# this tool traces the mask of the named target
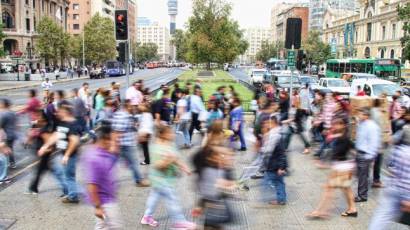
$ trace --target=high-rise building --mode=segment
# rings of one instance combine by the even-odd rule
[[[156,44],[158,47],[158,52],[159,58],[163,61],[167,61],[169,60],[170,52],[170,32],[168,28],[159,24],[155,22],[148,25],[139,25],[137,28],[137,42],[142,43],[140,44],[152,43]]]
[[[115,5],[116,4],[115,0],[70,0],[70,3],[68,13],[68,31],[70,34],[77,35],[81,34],[86,24],[91,18],[93,16],[98,13],[99,15],[113,19],[114,15]]]
[[[152,24],[152,22],[149,18],[145,17],[138,17],[137,20],[137,25],[140,26],[147,26]]]
[[[316,30],[322,32],[323,28],[323,19],[325,14],[327,10],[340,11],[349,11],[353,12],[357,10],[358,10],[358,1],[356,0],[310,0],[309,3],[309,29],[312,30]]]
[[[270,26],[272,33],[274,42],[275,41],[277,41],[276,24],[277,26],[278,20],[278,15],[283,11],[288,8],[290,8],[295,4],[290,3],[286,3],[285,2],[281,3],[278,3],[273,6],[271,10],[271,26]]]
[[[170,17],[170,33],[173,34],[175,33],[176,27],[176,17],[178,13],[178,4],[177,0],[168,0],[168,4],[167,2],[168,8],[168,14]]]
[[[36,30],[37,24],[41,19],[42,17],[47,16],[52,19],[66,31],[67,31],[67,27],[68,7],[69,1],[64,0],[60,1],[54,0],[2,0],[0,6],[4,32],[7,36],[4,40],[2,45],[7,58],[11,55],[21,56],[27,64],[28,63],[33,68],[39,67],[41,60],[35,55],[36,39]]]
[[[263,42],[272,42],[273,39],[272,34],[272,30],[269,28],[258,28],[254,27],[256,28],[248,28],[244,30],[244,39],[248,42],[249,46],[247,50],[244,55],[241,55],[240,60],[241,63],[254,63],[256,60],[256,55],[257,53],[260,49]]]

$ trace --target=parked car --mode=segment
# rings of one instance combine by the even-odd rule
[[[347,98],[349,96],[350,92],[350,87],[349,83],[345,80],[337,78],[321,78],[319,82],[319,89],[322,88],[326,88],[330,90],[331,92],[335,92],[342,96]]]
[[[372,97],[380,97],[384,92],[388,97],[391,101],[391,97],[398,91],[402,91],[402,90],[399,85],[393,82],[385,80],[379,79],[357,79],[353,81],[351,85],[350,96],[353,96],[357,95],[358,87],[359,86],[363,89],[366,95]]]
[[[92,68],[90,71],[90,79],[101,79],[105,78],[105,70],[101,69],[103,68],[98,67],[96,68]]]
[[[308,84],[310,87],[317,88],[318,84],[318,81],[316,77],[309,75],[300,75],[299,77],[300,83],[301,81],[302,86],[306,84]]]
[[[291,84],[293,89],[297,89],[301,88],[301,83],[299,78],[298,75],[293,75],[292,78],[290,74],[278,74],[276,75],[272,75],[272,77],[273,83],[278,92],[283,90],[290,91]]]

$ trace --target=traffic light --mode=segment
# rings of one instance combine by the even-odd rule
[[[300,49],[301,45],[302,22],[300,18],[288,18],[287,21],[286,29],[286,33],[285,48],[288,49],[292,49],[292,48],[296,49]]]
[[[115,13],[115,18],[116,40],[127,40],[128,38],[128,25],[127,10],[116,10]]]
[[[120,42],[117,47],[118,56],[117,57],[117,61],[123,63],[125,63],[126,51],[125,53],[126,49],[126,45],[125,42]]]

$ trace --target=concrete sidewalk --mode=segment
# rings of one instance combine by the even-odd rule
[[[0,91],[4,91],[11,90],[26,88],[36,87],[41,85],[42,81],[0,81]],[[80,78],[74,77],[75,78],[70,78],[58,80],[58,81],[54,80],[50,81],[54,84],[57,84],[67,82],[74,81],[78,80],[89,79],[89,76],[81,76]]]
[[[359,218],[343,218],[339,216],[346,208],[345,200],[341,192],[336,192],[336,200],[332,203],[333,209],[331,219],[323,221],[315,221],[307,220],[304,216],[315,208],[318,203],[322,192],[321,185],[326,181],[327,170],[320,170],[315,167],[312,156],[301,154],[303,148],[298,139],[294,137],[291,147],[291,152],[289,156],[291,171],[291,175],[286,178],[287,190],[289,201],[287,206],[263,208],[256,208],[254,202],[260,198],[258,185],[259,181],[251,181],[250,192],[240,191],[237,195],[243,199],[232,202],[236,215],[241,219],[240,223],[228,227],[227,229],[253,229],[257,230],[274,229],[310,229],[314,230],[323,229],[366,230],[376,205],[381,189],[370,189],[369,201],[358,205]],[[93,208],[83,203],[76,205],[64,205],[59,200],[60,191],[57,189],[56,182],[48,173],[41,183],[39,196],[22,195],[27,188],[31,176],[24,177],[1,192],[0,199],[0,225],[10,225],[10,229],[76,229],[93,229],[94,223]],[[120,162],[120,186],[119,199],[122,217],[124,224],[124,229],[152,229],[140,225],[139,221],[143,214],[147,197],[150,190],[149,188],[137,188],[133,185],[130,172],[125,168],[125,164]],[[179,181],[177,191],[187,216],[191,219],[190,212],[196,201],[194,178],[183,176]],[[237,177],[242,173],[242,168],[250,163],[254,155],[251,150],[247,153],[237,153],[236,160]],[[169,229],[169,222],[164,206],[160,205],[155,216],[161,224],[157,229]],[[188,163],[195,150],[181,152]],[[402,225],[392,224],[390,229],[409,229]],[[148,166],[140,166],[141,170],[146,174]],[[82,181],[81,172],[78,167],[78,180]],[[200,220],[195,220],[200,224]]]

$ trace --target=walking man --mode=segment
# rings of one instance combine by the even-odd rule
[[[380,129],[374,121],[370,119],[370,110],[367,108],[362,109],[359,115],[359,123],[357,128],[356,141],[356,145],[357,155],[356,160],[357,164],[358,186],[358,194],[356,198],[355,197],[355,202],[366,202],[368,197],[368,191],[369,169],[371,164],[376,157],[379,149],[381,136]]]

